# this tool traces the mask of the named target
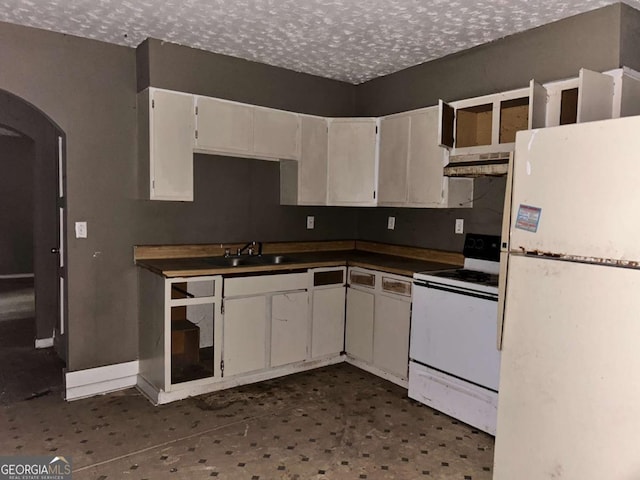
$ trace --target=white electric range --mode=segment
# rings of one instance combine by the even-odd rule
[[[465,259],[464,268],[438,271],[415,273],[414,278],[410,347],[409,392],[410,397],[491,434],[495,434],[500,363],[500,353],[497,349],[497,313],[500,236],[466,234],[464,250]]]

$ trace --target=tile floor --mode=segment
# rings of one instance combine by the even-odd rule
[[[55,454],[73,458],[74,479],[196,479],[201,478],[252,479],[490,479],[492,475],[494,438],[407,398],[405,390],[347,364],[334,366],[155,407],[133,389],[69,403],[62,401],[58,395],[48,395],[2,407],[0,418],[0,455]]]
[[[70,403],[62,400],[61,363],[51,349],[33,350],[33,321],[0,321],[0,455],[61,455],[72,459],[75,479],[202,479],[206,478],[262,480],[281,479],[491,479],[494,439],[488,435],[409,399],[406,390],[347,364],[340,364],[261,383],[209,394],[155,407],[134,388]]]

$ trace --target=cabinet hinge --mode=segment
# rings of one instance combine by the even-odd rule
[[[195,130],[195,139],[198,139],[198,130]]]
[[[195,106],[195,115],[198,115],[198,106]]]
[[[63,196],[61,196],[57,198],[57,207],[60,208],[64,208],[65,206],[65,197]]]
[[[151,181],[152,189],[155,189],[155,180],[153,180]]]
[[[225,311],[224,300],[221,300],[221,314],[224,315]]]
[[[376,197],[376,192],[374,189],[373,194],[373,198],[375,201]]]
[[[377,135],[378,133],[378,126],[376,126],[375,131]]]
[[[151,106],[153,108],[155,108],[155,101],[156,100],[152,99]]]
[[[224,376],[224,360],[221,360],[220,364],[221,376]]]

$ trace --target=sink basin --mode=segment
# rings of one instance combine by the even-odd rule
[[[293,260],[292,258],[287,256],[278,254],[279,255],[264,255],[260,257],[257,257],[260,259],[260,263],[273,264],[280,264],[290,262]]]
[[[250,257],[210,257],[205,259],[206,262],[213,265],[221,267],[234,267],[238,266],[247,265],[250,261]]]
[[[293,261],[294,259],[288,256],[277,254],[268,254],[270,255],[256,256],[244,256],[236,257],[238,256],[226,257],[209,257],[203,260],[210,264],[221,267],[232,267],[254,265],[277,265]]]

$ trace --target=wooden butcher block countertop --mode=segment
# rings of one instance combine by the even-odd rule
[[[134,260],[138,266],[167,277],[184,277],[206,275],[245,275],[255,273],[281,272],[321,267],[356,266],[402,275],[411,276],[416,272],[456,268],[463,264],[462,254],[443,251],[361,241],[328,241],[326,242],[292,242],[264,243],[263,248],[263,255],[267,258],[277,255],[283,256],[282,263],[263,263],[257,258],[242,257],[245,262],[237,266],[225,265],[224,255],[225,249],[235,252],[242,244],[177,245],[157,246],[134,246]]]

